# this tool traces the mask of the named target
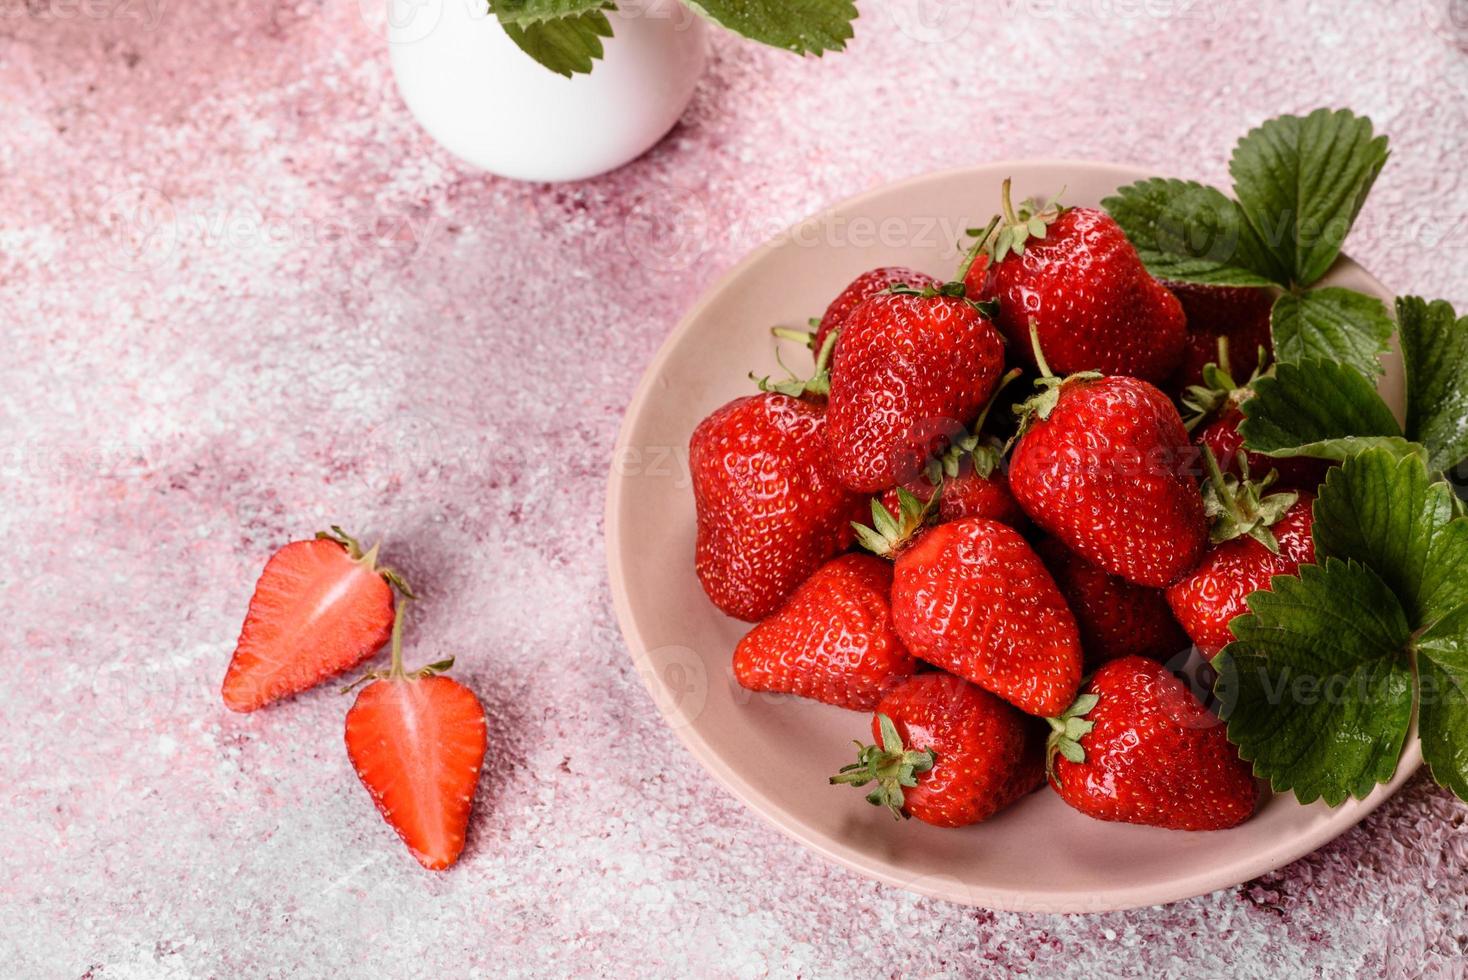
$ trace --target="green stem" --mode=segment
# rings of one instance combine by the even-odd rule
[[[1038,333],[1038,324],[1036,318],[1031,317],[1029,323],[1029,329],[1033,352],[1036,360],[1037,366],[1043,377],[1050,378],[1056,377],[1044,357]]]
[[[1001,205],[1005,220],[1010,226],[1018,224],[1018,220],[1011,201],[1011,194],[1012,178],[1005,178],[1002,183],[1001,194]]]
[[[396,604],[394,620],[391,637],[391,663],[389,678],[394,680],[406,678],[406,672],[403,665],[403,635],[406,610],[410,600],[404,598]]]

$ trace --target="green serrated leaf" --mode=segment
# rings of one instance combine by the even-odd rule
[[[1314,534],[1318,555],[1358,561],[1370,567],[1395,594],[1414,628],[1429,626],[1468,602],[1468,520],[1457,517],[1452,491],[1444,481],[1432,482],[1421,456],[1398,459],[1385,450],[1373,449],[1352,458],[1330,472],[1314,506]]]
[[[1343,362],[1371,378],[1383,371],[1379,357],[1386,352],[1394,326],[1384,304],[1378,299],[1348,289],[1329,287],[1308,291],[1300,295],[1286,293],[1277,299],[1272,311],[1272,334],[1276,360],[1280,362],[1297,362],[1312,358]]]
[[[1277,457],[1302,455],[1342,461],[1370,448],[1387,448],[1399,457],[1420,451],[1405,438],[1392,412],[1370,382],[1356,370],[1336,362],[1312,358],[1301,362],[1278,364],[1273,376],[1258,377],[1252,385],[1253,395],[1240,406],[1246,418],[1239,427],[1248,449]]]
[[[724,27],[750,39],[805,55],[842,50],[854,34],[852,23],[858,15],[856,5],[850,0],[688,0],[688,6]]]
[[[1236,198],[1253,228],[1296,283],[1306,287],[1318,281],[1333,264],[1366,197],[1389,155],[1386,136],[1374,136],[1371,120],[1344,110],[1319,109],[1305,117],[1288,115],[1269,120],[1246,135],[1235,148],[1230,165]]]
[[[589,73],[604,53],[602,39],[612,37],[612,27],[605,13],[599,10],[542,22],[518,23],[501,20],[501,25],[511,40],[527,54],[545,67],[565,77],[580,73]],[[504,0],[496,0],[495,11]]]
[[[1407,380],[1407,435],[1427,447],[1429,467],[1445,471],[1468,457],[1468,316],[1458,318],[1452,306],[1444,301],[1429,302],[1417,297],[1402,297],[1396,303],[1398,327]]]
[[[1247,220],[1238,204],[1216,189],[1191,181],[1156,178],[1125,186],[1101,202],[1126,233],[1150,272],[1161,279],[1218,285],[1267,286],[1289,282],[1289,270],[1277,262]]]
[[[1386,583],[1363,565],[1331,559],[1322,566],[1301,566],[1298,577],[1274,577],[1271,591],[1256,591],[1248,600],[1251,611],[1230,624],[1236,638],[1212,662],[1219,675],[1215,688],[1231,741],[1277,791],[1291,790],[1305,804],[1321,797],[1334,806],[1350,796],[1361,798],[1394,775],[1413,712],[1413,678],[1406,652],[1412,637],[1404,611]]]
[[[1435,780],[1463,799],[1468,800],[1468,607],[1461,607],[1440,620],[1418,639],[1419,703],[1419,729],[1424,757]]]
[[[600,11],[614,9],[616,5],[606,0],[491,0],[490,7],[502,24],[514,24],[522,26]]]

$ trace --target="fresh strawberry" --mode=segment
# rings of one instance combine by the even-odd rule
[[[707,417],[692,434],[689,459],[697,516],[696,571],[710,599],[728,615],[754,622],[773,614],[808,576],[852,541],[850,522],[863,515],[866,500],[843,488],[829,467],[824,452],[825,415],[819,405],[781,394],[767,393],[734,400]]]
[[[1076,619],[1087,666],[1092,666],[1124,656],[1137,655],[1163,661],[1190,648],[1190,641],[1173,617],[1163,591],[1133,584],[1113,575],[1070,551],[1056,539],[1044,538],[1036,547]]]
[[[1052,376],[1042,354],[1041,391],[1027,403],[1022,431],[1014,448],[1009,475],[1012,492],[1031,519],[1073,551],[1111,573],[1136,584],[1159,588],[1172,584],[1195,565],[1207,544],[1207,528],[1199,486],[1192,472],[1195,453],[1178,412],[1163,393],[1146,382],[1130,377],[1104,377],[1084,373],[1061,380]]]
[[[221,688],[225,705],[233,711],[249,712],[305,690],[368,659],[388,641],[394,620],[393,584],[409,595],[406,585],[390,570],[376,566],[377,546],[363,553],[356,541],[336,527],[312,540],[292,542],[278,550],[268,561],[255,588],[236,647]]]
[[[394,828],[414,856],[426,869],[443,870],[455,863],[463,848],[471,807],[487,744],[486,719],[481,703],[470,689],[441,674],[453,665],[451,659],[407,673],[402,666],[402,615],[394,626],[391,669],[366,675],[373,680],[362,689],[346,717],[345,742],[351,762],[384,819]]]
[[[1071,613],[1039,557],[1012,527],[984,518],[967,518],[920,531],[922,521],[911,513],[916,502],[909,496],[900,522],[878,520],[877,532],[861,527],[858,532],[865,547],[895,557],[892,603],[893,622],[911,654],[989,690],[1030,714],[1050,717],[1070,703],[1081,680],[1082,656],[1078,631]]]
[[[960,827],[980,822],[1029,793],[1044,780],[1042,741],[1022,713],[990,694],[949,674],[931,673],[913,677],[883,698],[871,725],[875,745],[859,746],[858,762],[843,768],[830,783],[860,786],[877,783],[866,800],[891,810],[896,817],[912,817],[940,827]]]
[[[882,267],[863,273],[848,285],[829,306],[819,321],[810,343],[812,351],[819,351],[830,333],[841,328],[854,310],[866,300],[895,286],[904,285],[920,290],[941,285],[937,279],[927,274],[903,267]]]
[[[985,406],[1003,369],[1004,351],[1000,335],[974,304],[961,297],[962,286],[950,284],[940,287],[882,293],[862,303],[847,319],[840,335],[839,354],[831,368],[827,444],[834,469],[844,485],[859,492],[879,492],[919,475],[930,458],[941,454]]]
[[[1033,366],[1029,328],[1033,320],[1050,364],[1062,374],[1093,370],[1163,383],[1178,367],[1186,340],[1186,321],[1178,299],[1147,272],[1136,251],[1115,221],[1101,210],[1029,203],[1016,212],[1010,201],[1010,181],[1003,182],[1002,212],[979,237],[976,256],[965,277],[968,295],[977,300],[1000,302],[996,321],[1016,352]]]
[[[1249,768],[1226,738],[1224,726],[1167,667],[1146,658],[1131,656],[1109,662],[1098,669],[1074,705],[1051,723],[1053,729],[1047,749],[1052,785],[1070,806],[1096,819],[1184,830],[1218,830],[1235,826],[1250,818],[1257,802],[1258,788]]]
[[[1166,596],[1175,616],[1202,652],[1210,659],[1233,639],[1228,623],[1249,611],[1246,598],[1256,590],[1271,590],[1273,576],[1296,575],[1300,565],[1314,563],[1313,518],[1313,493],[1289,492],[1265,495],[1270,479],[1257,484],[1250,480],[1247,469],[1240,479],[1222,472],[1211,451],[1205,457],[1211,474],[1204,495],[1213,523],[1213,543],[1196,569],[1167,589]]]
[[[1272,351],[1271,314],[1275,296],[1269,289],[1246,287],[1226,287],[1168,281],[1167,286],[1180,301],[1187,323],[1187,339],[1181,361],[1167,388],[1174,394],[1204,383],[1203,367],[1217,361],[1220,339],[1239,356],[1252,362],[1261,348],[1269,355]]]
[[[917,666],[893,628],[889,603],[892,575],[892,564],[870,555],[852,554],[833,559],[815,572],[774,615],[754,627],[736,647],[733,663],[736,680],[748,690],[789,693],[856,710],[872,710],[886,691],[913,674]]]
[[[1239,455],[1244,448],[1244,439],[1238,428],[1245,418],[1236,405],[1228,405],[1216,419],[1196,432],[1195,439],[1199,447],[1209,449],[1226,472],[1235,475],[1241,475]],[[1323,482],[1331,464],[1325,460],[1302,456],[1277,458],[1251,452],[1245,452],[1246,467],[1253,473],[1263,475],[1274,469],[1278,475],[1278,482],[1283,486],[1314,491]]]

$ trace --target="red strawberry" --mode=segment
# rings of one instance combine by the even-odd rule
[[[1028,403],[1025,427],[1014,449],[1009,473],[1012,492],[1031,519],[1079,555],[1132,583],[1159,588],[1171,584],[1195,565],[1207,544],[1207,528],[1198,484],[1191,471],[1195,454],[1179,414],[1165,395],[1147,382],[1127,377],[1103,377],[1083,374],[1060,380],[1053,377],[1046,366],[1040,392]]]
[[[1251,363],[1261,347],[1268,354],[1272,352],[1271,316],[1275,295],[1268,289],[1245,287],[1227,287],[1168,282],[1167,286],[1180,301],[1187,323],[1187,340],[1182,358],[1167,387],[1174,393],[1180,393],[1188,387],[1204,383],[1203,366],[1218,362],[1220,337],[1227,343],[1227,349]]]
[[[470,811],[487,744],[486,720],[483,708],[473,691],[440,673],[452,666],[452,659],[407,673],[401,662],[401,615],[393,633],[393,660],[391,670],[366,675],[373,679],[360,693],[346,717],[345,744],[353,766],[383,816],[425,868],[442,871],[455,863],[463,849]]]
[[[1226,472],[1237,476],[1241,474],[1239,454],[1244,447],[1244,439],[1238,427],[1245,420],[1242,412],[1234,405],[1230,403],[1216,419],[1197,432],[1195,439],[1200,448],[1209,449]],[[1274,469],[1282,486],[1314,490],[1323,482],[1331,464],[1325,460],[1302,456],[1277,458],[1246,451],[1246,464],[1250,472],[1263,475]]]
[[[1030,792],[1044,780],[1041,742],[1022,714],[987,692],[947,674],[933,673],[914,677],[882,698],[871,726],[876,745],[860,746],[859,761],[842,769],[830,782],[860,786],[876,781],[877,787],[866,797],[870,803],[888,807],[896,817],[912,817],[943,828],[977,824]]]
[[[1096,819],[1184,830],[1217,830],[1236,826],[1252,816],[1259,790],[1246,765],[1226,738],[1224,726],[1163,664],[1134,655],[1100,666],[1073,707],[1051,722],[1053,730],[1047,750],[1051,783],[1068,805]]]
[[[998,333],[973,304],[951,293],[962,291],[955,283],[936,289],[882,293],[864,302],[850,315],[840,334],[839,354],[831,368],[827,444],[833,467],[844,485],[861,492],[879,492],[918,475],[930,458],[941,453],[986,404],[1003,368],[1003,343]]]
[[[696,571],[710,599],[728,615],[754,622],[773,614],[812,572],[848,546],[852,538],[850,522],[863,514],[866,502],[840,485],[824,457],[825,416],[819,406],[781,394],[768,393],[737,399],[714,412],[696,428],[690,443],[690,465],[697,515]]]
[[[841,328],[854,310],[866,300],[897,285],[905,285],[919,290],[940,285],[937,279],[927,274],[903,267],[882,267],[863,273],[848,285],[829,306],[820,320],[815,333],[810,342],[811,350],[820,351],[829,333]]]
[[[406,585],[391,570],[376,567],[377,546],[364,554],[356,541],[336,527],[313,540],[292,542],[281,548],[269,559],[255,588],[235,650],[222,685],[223,700],[230,710],[246,713],[305,690],[370,658],[388,641],[394,620],[393,584],[409,595]]]
[[[1216,540],[1193,571],[1168,589],[1166,595],[1176,618],[1209,660],[1233,639],[1228,623],[1249,611],[1245,599],[1256,590],[1270,590],[1272,576],[1297,574],[1300,565],[1315,562],[1312,493],[1283,493],[1261,498],[1262,488],[1248,483],[1247,474],[1239,481],[1216,472],[1218,464],[1209,456],[1209,466],[1215,470],[1208,491],[1210,508],[1219,511],[1213,535]],[[1211,489],[1217,484],[1225,487],[1221,495]]]
[[[895,538],[884,542],[864,528],[859,532],[865,545],[896,554],[892,595],[892,616],[897,630],[912,654],[993,692],[1028,713],[1043,716],[1055,715],[1071,702],[1081,679],[1082,655],[1076,622],[1040,559],[1014,528],[985,518],[968,518],[930,528],[907,545],[903,539],[912,533],[912,521],[904,520]]]
[[[1036,547],[1076,619],[1087,665],[1095,665],[1124,656],[1137,655],[1163,661],[1190,648],[1190,641],[1173,617],[1163,591],[1133,584],[1114,576],[1070,551],[1054,538],[1044,538]]]
[[[885,692],[914,673],[916,665],[892,626],[889,599],[892,576],[891,563],[866,554],[849,554],[830,561],[812,575],[777,613],[754,627],[736,647],[733,663],[736,680],[748,690],[789,693],[856,710],[872,710]]]
[[[941,480],[942,491],[937,506],[939,521],[946,522],[971,517],[985,517],[1019,529],[1029,523],[1010,491],[1007,475],[997,468],[987,478],[974,471],[971,463],[963,463],[957,476]],[[937,489],[925,476],[918,476],[904,483],[902,488],[924,503],[930,500]],[[883,493],[882,502],[894,513],[899,506],[897,487]]]
[[[1010,201],[1010,182],[1005,180],[1002,193],[1003,211],[980,236],[977,256],[964,279],[972,298],[1000,302],[996,321],[1014,349],[1033,366],[1029,326],[1034,322],[1049,362],[1061,374],[1092,370],[1135,377],[1161,384],[1179,365],[1186,339],[1186,323],[1179,300],[1148,272],[1118,224],[1101,210],[1029,204],[1016,213]]]

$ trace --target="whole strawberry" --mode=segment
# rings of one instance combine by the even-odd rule
[[[1070,551],[1054,538],[1044,538],[1036,547],[1077,621],[1087,665],[1092,666],[1124,656],[1135,655],[1163,661],[1190,649],[1190,640],[1173,617],[1163,591],[1133,584],[1113,575]]]
[[[1313,534],[1313,493],[1291,492],[1265,495],[1269,480],[1258,485],[1249,479],[1246,466],[1242,479],[1222,473],[1211,452],[1205,457],[1212,475],[1204,492],[1213,521],[1212,544],[1195,570],[1166,590],[1166,597],[1178,621],[1209,660],[1233,639],[1228,623],[1249,611],[1245,599],[1255,591],[1271,589],[1273,576],[1297,574],[1300,565],[1315,562]]]
[[[1245,418],[1237,405],[1229,404],[1214,420],[1195,432],[1195,440],[1199,447],[1211,451],[1226,473],[1241,475],[1239,455],[1244,449],[1244,439],[1238,428]],[[1274,470],[1281,486],[1313,491],[1323,483],[1331,464],[1325,460],[1302,456],[1277,458],[1245,451],[1245,462],[1250,472],[1263,476]]]
[[[1204,366],[1217,361],[1220,339],[1239,357],[1252,363],[1261,347],[1267,356],[1272,352],[1271,313],[1275,297],[1271,290],[1259,288],[1214,286],[1168,281],[1167,286],[1181,303],[1187,325],[1187,336],[1182,358],[1168,385],[1170,393],[1178,394],[1191,386],[1204,384]]]
[[[825,415],[818,405],[782,394],[766,393],[737,399],[708,416],[692,434],[689,459],[697,516],[696,572],[709,598],[728,615],[753,622],[773,614],[807,577],[830,558],[844,550],[853,538],[850,523],[864,514],[866,500],[842,487],[827,463],[824,450]]]
[[[402,663],[402,615],[393,626],[392,667],[386,671],[372,673],[347,715],[344,739],[351,762],[382,816],[426,869],[443,870],[455,863],[463,849],[472,802],[487,745],[487,729],[484,709],[472,691],[441,673],[452,666],[452,659],[409,672]]]
[[[894,623],[911,654],[980,686],[1028,713],[1041,716],[1056,715],[1072,701],[1081,678],[1082,652],[1076,623],[1045,566],[1021,535],[1009,526],[983,518],[966,518],[924,530],[908,544],[901,540],[912,533],[910,520],[898,528],[897,544],[886,543],[885,550],[896,553],[891,605]],[[863,528],[862,540],[869,547],[885,547]]]
[[[1197,564],[1207,543],[1207,528],[1199,486],[1192,472],[1195,453],[1178,412],[1166,396],[1154,386],[1135,378],[1077,375],[1061,380],[1052,376],[1042,359],[1041,391],[1027,404],[1025,425],[1013,451],[1009,475],[1012,492],[1031,519],[1070,549],[1110,573],[1137,584],[1158,588],[1170,585]]]
[[[1051,723],[1053,729],[1047,748],[1050,782],[1067,804],[1096,819],[1182,830],[1220,830],[1239,825],[1253,814],[1259,791],[1247,765],[1226,738],[1224,725],[1163,664],[1131,655],[1100,666],[1073,706]]]
[[[920,474],[928,461],[942,452],[984,408],[1003,369],[1004,353],[1001,336],[975,306],[961,296],[962,286],[951,284],[940,287],[882,293],[865,301],[850,315],[840,333],[839,354],[831,368],[826,440],[832,465],[840,480],[852,490],[874,494]]]
[[[904,267],[881,267],[864,273],[851,282],[831,303],[818,323],[810,344],[813,351],[820,351],[829,333],[842,328],[853,311],[866,300],[895,286],[904,285],[918,290],[941,285],[935,277]]]
[[[1186,323],[1180,301],[1149,273],[1117,222],[1100,210],[1031,203],[1017,211],[1010,202],[1010,181],[1003,182],[1002,212],[980,236],[977,256],[964,279],[971,297],[981,301],[999,301],[997,322],[1015,350],[1032,365],[1030,335],[1032,320],[1051,366],[1062,374],[1091,370],[1163,383],[1177,370],[1186,340]]]
[[[388,641],[394,622],[394,584],[406,595],[412,595],[404,582],[390,570],[376,565],[377,547],[364,552],[355,540],[334,526],[330,533],[320,532],[315,539],[287,544],[270,557],[252,595],[244,624],[222,685],[223,702],[232,711],[249,712],[305,690],[330,677],[357,666],[381,649]]]
[[[871,726],[875,745],[859,745],[859,761],[843,768],[830,783],[860,786],[876,783],[866,800],[891,810],[896,818],[912,817],[940,827],[959,827],[978,823],[1029,793],[1044,780],[1042,742],[1027,718],[991,694],[948,674],[932,673],[912,677],[881,700]]]
[[[733,665],[736,681],[749,690],[788,693],[855,710],[872,710],[888,690],[914,673],[916,665],[892,625],[889,601],[892,576],[891,563],[870,555],[852,554],[833,559],[814,573],[775,614],[754,627],[735,648]]]

